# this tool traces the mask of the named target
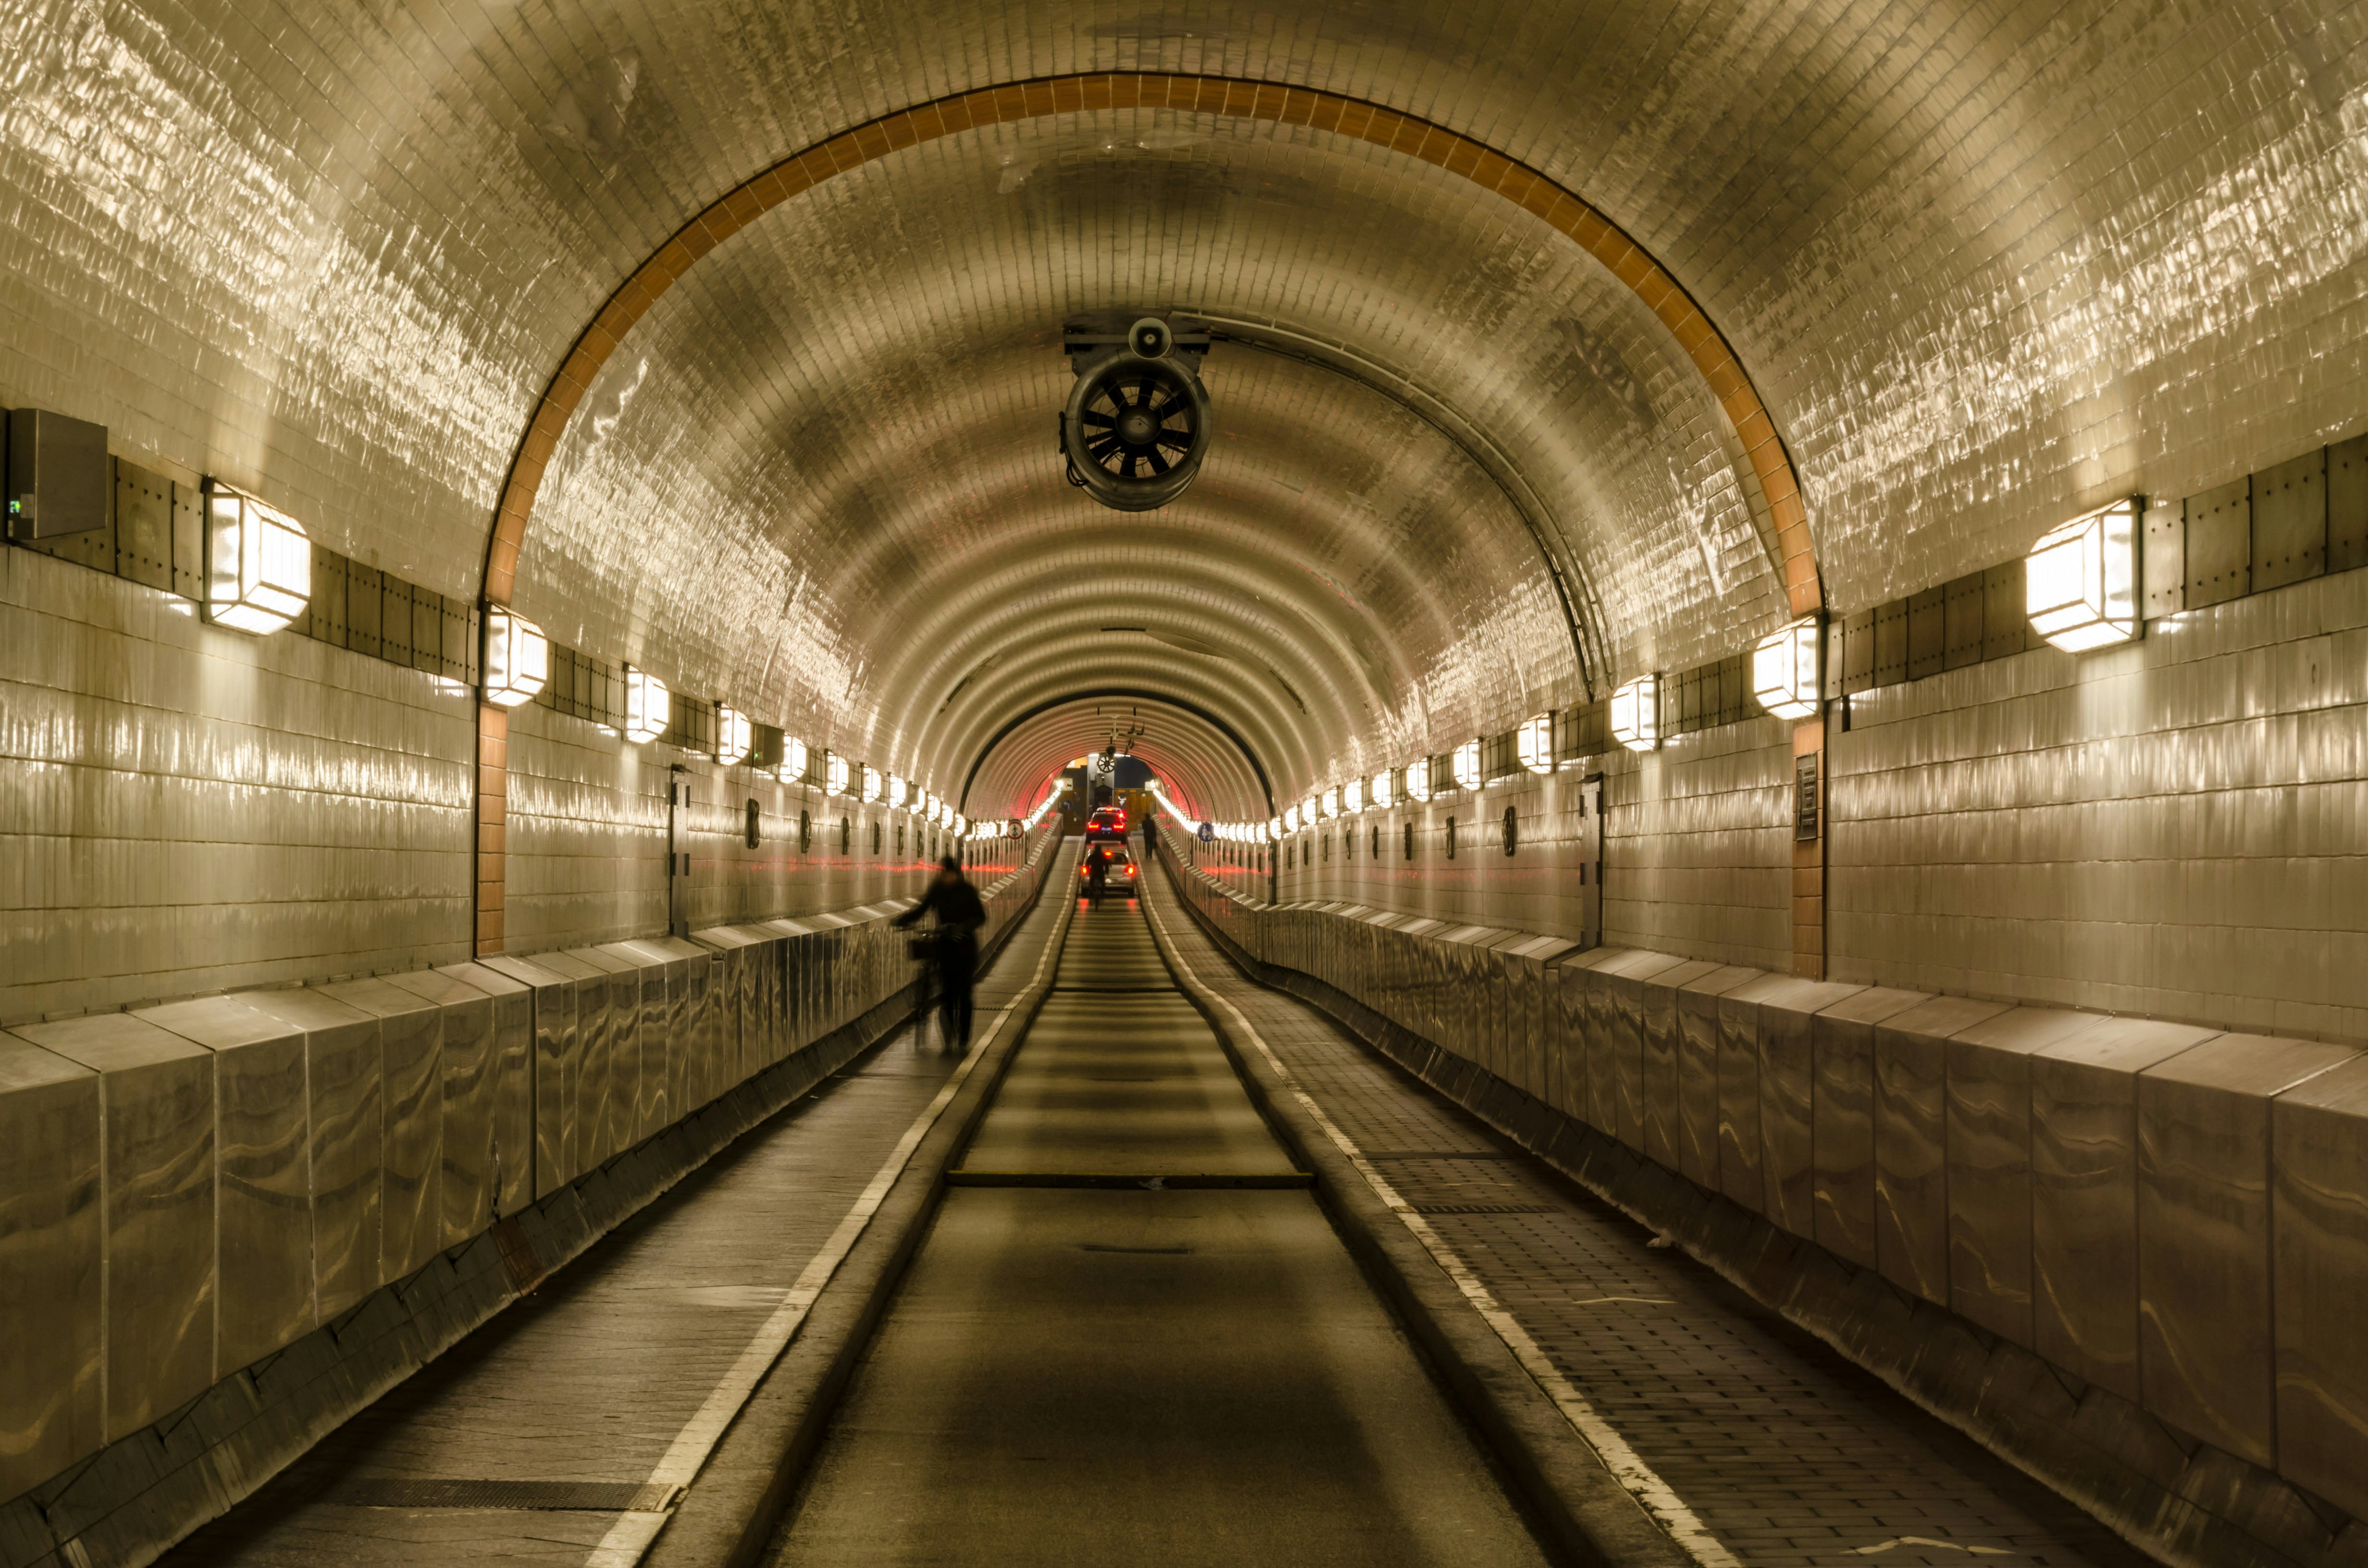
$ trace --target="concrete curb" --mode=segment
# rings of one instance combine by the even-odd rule
[[[757,1562],[793,1501],[852,1376],[928,1230],[946,1187],[945,1174],[967,1147],[1051,989],[1058,960],[1043,979],[1014,1000],[1012,1024],[996,1042],[916,1148],[871,1222],[817,1298],[800,1330],[733,1421],[642,1560],[652,1568],[744,1568]],[[1065,900],[1050,938],[1056,951],[1075,915],[1075,898]]]
[[[1315,1194],[1349,1249],[1402,1320],[1467,1418],[1480,1430],[1549,1542],[1573,1562],[1633,1568],[1693,1568],[1692,1560],[1624,1489],[1424,1248],[1253,1051],[1245,1050],[1205,991],[1178,972],[1178,984],[1212,1028],[1266,1119],[1303,1168],[1316,1173]],[[1184,909],[1225,960],[1254,983],[1258,980],[1183,898],[1162,898],[1167,907]],[[1153,933],[1173,970],[1175,958],[1156,924]]]

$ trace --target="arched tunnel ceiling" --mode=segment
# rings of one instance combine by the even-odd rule
[[[1380,391],[1307,363],[1224,343],[1207,364],[1218,437],[1207,470],[1180,503],[1146,517],[1110,515],[1064,484],[1049,426],[1071,380],[1057,327],[1077,312],[1174,305],[1360,339],[1366,358],[1408,364],[1538,480],[1556,551],[1627,625],[1651,626],[1680,658],[1775,616],[1773,583],[1701,379],[1626,288],[1526,213],[1412,160],[1306,132],[1177,115],[1127,113],[1006,128],[912,149],[765,215],[703,261],[625,337],[547,469],[519,574],[518,604],[573,642],[629,649],[671,676],[821,734],[858,755],[908,756],[937,695],[1012,640],[1087,668],[1104,625],[1141,626],[1247,649],[1244,674],[1294,692],[1292,765],[1319,771],[1440,745],[1573,694],[1574,649],[1538,540],[1497,482],[1450,437]],[[915,767],[957,767],[976,736],[939,729]],[[1056,651],[1043,618],[1063,602],[1084,606]]]
[[[782,156],[897,108],[973,87],[1076,70],[1164,69],[1294,83],[1374,99],[1467,134],[1579,191],[1661,260],[1737,350],[1801,469],[1831,606],[1848,610],[2013,554],[2046,522],[2131,487],[2180,494],[2356,426],[2368,225],[2368,63],[2350,12],[2328,4],[1783,5],[1238,5],[798,9],[564,4],[518,11],[223,0],[183,7],[0,0],[0,188],[8,199],[0,393],[108,423],[120,449],[244,482],[295,510],[331,545],[450,593],[473,594],[500,482],[541,392],[601,302],[693,212]],[[1436,395],[1498,443],[1540,497],[1614,674],[1730,650],[1779,614],[1724,426],[1657,327],[1568,244],[1424,164],[1303,129],[1109,112],[997,127],[895,153],[777,209],[706,260],[635,331],[566,435],[518,596],[600,653],[632,655],[848,749],[944,779],[1024,697],[944,696],[985,660],[1021,658],[1025,606],[1062,607],[1028,677],[1045,692],[1116,623],[1246,649],[1226,707],[1263,737],[1284,790],[1567,694],[1576,673],[1530,522],[1482,463],[1367,388],[1227,345],[1211,361],[1221,444],[1187,503],[1146,524],[1091,513],[1042,483],[1064,370],[1051,335],[1065,310],[1139,301],[1237,314],[1328,340]],[[1112,613],[1098,622],[1059,553],[1031,569],[1012,536],[1109,545]]]
[[[962,795],[975,815],[1022,814],[1042,798],[1049,778],[1076,757],[1096,754],[1113,744],[1144,761],[1165,780],[1179,804],[1201,820],[1263,821],[1271,814],[1260,766],[1233,725],[1194,703],[1117,688],[1076,699],[1049,700],[1021,711],[1000,734],[990,739]]]

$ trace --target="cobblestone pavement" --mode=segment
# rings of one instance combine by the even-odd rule
[[[1561,1176],[1369,1049],[1313,1007],[1246,980],[1212,946],[1166,885],[1163,873],[1153,898],[1187,965],[1242,1011],[1304,1087],[1469,1265],[1581,1392],[1748,1568],[1896,1568],[1927,1563],[1969,1568],[2135,1568],[2148,1562],[2092,1517],[1918,1408],[1679,1251],[1653,1247],[1653,1233]]]
[[[837,1224],[955,1066],[934,1036],[909,1026],[724,1151],[543,1285],[353,1419],[282,1475],[161,1560],[171,1568],[525,1561],[583,1563]],[[980,1029],[1027,984],[1059,909],[1059,888],[1049,892],[977,986]]]

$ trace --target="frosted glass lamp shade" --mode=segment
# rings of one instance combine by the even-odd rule
[[[235,491],[209,483],[207,494],[208,557],[205,611],[211,622],[260,636],[283,629],[308,608],[311,587],[311,545],[302,527],[277,509]]]

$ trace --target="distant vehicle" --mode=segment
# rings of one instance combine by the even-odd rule
[[[1123,840],[1128,830],[1128,814],[1123,807],[1112,805],[1095,809],[1087,819],[1085,835],[1088,843],[1099,839]]]
[[[1104,844],[1099,850],[1104,858],[1106,884],[1109,888],[1130,889],[1134,886],[1138,869],[1128,850],[1121,844]],[[1079,869],[1080,880],[1090,889],[1091,865],[1082,860]]]

